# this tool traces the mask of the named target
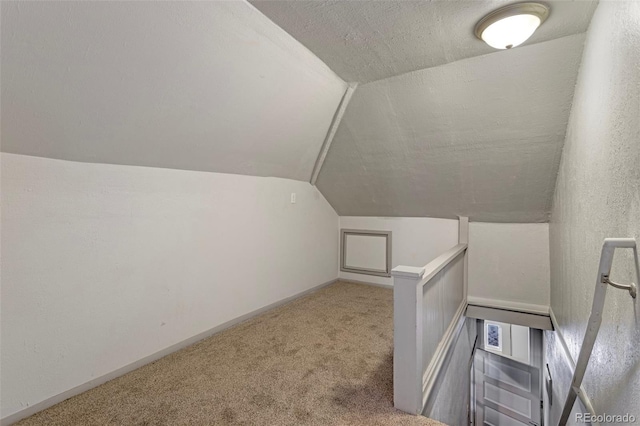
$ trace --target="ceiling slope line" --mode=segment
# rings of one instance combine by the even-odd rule
[[[323,165],[332,142],[338,128],[343,117],[350,100],[358,85],[358,83],[349,83],[349,84],[339,104],[328,131],[314,166],[310,181],[311,185],[315,185],[320,172]]]

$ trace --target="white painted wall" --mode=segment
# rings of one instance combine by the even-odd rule
[[[571,355],[575,361],[581,347],[591,307],[602,243],[605,237],[634,237],[640,242],[640,54],[640,1],[601,1],[595,13],[588,33],[571,113],[555,192],[550,225],[551,267],[551,305]],[[617,414],[630,413],[640,418],[640,353],[638,346],[640,339],[640,299],[632,300],[626,292],[609,288],[602,316],[602,324],[586,374],[584,386],[598,413]],[[554,375],[554,394],[559,402],[552,406],[551,421],[556,423],[571,377],[557,336],[546,332],[548,361]],[[637,282],[633,260],[629,250],[616,251],[612,271],[612,279],[621,283]]]
[[[511,327],[511,349],[512,357],[528,364],[530,360],[530,342],[529,327],[512,324]]]
[[[2,417],[112,371],[239,316],[331,280],[338,275],[338,216],[318,191],[309,184],[291,180],[128,166],[80,163],[2,153],[1,157],[2,255],[1,333]],[[290,192],[297,192],[297,204],[290,204]]]
[[[347,229],[380,230],[392,232],[392,268],[399,265],[414,266],[423,266],[445,251],[458,244],[458,221],[450,219],[426,218],[380,217],[344,217],[340,218],[340,228]],[[339,278],[347,280],[363,281],[377,284],[392,285],[394,280],[390,278],[344,272],[340,271]]]
[[[385,271],[387,266],[387,240],[386,236],[380,235],[358,235],[346,234],[344,247],[345,251],[345,266]]]
[[[548,311],[550,286],[549,281],[549,246],[548,223],[513,224],[471,222],[469,228],[468,294],[470,302],[489,302],[497,307],[501,306],[518,307],[530,310]]]

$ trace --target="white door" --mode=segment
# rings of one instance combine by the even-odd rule
[[[475,352],[474,367],[475,391],[476,404],[475,425],[506,426],[541,425],[540,377],[538,368],[479,349]]]

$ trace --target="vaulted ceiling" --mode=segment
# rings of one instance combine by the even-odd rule
[[[489,12],[505,4],[514,3],[514,0],[450,0],[420,1],[379,0],[373,1],[317,0],[312,1],[250,0],[256,7],[312,51],[346,81],[364,83],[472,57],[495,52],[495,50],[476,38],[473,33],[476,22]],[[597,4],[595,0],[568,1],[564,0],[545,1],[553,11],[542,27],[527,41],[528,45],[585,32]]]
[[[345,80],[359,83],[336,132],[318,178],[317,186],[340,215],[454,217],[461,215],[480,221],[511,222],[545,222],[548,218],[586,30],[597,5],[595,1],[550,1],[550,17],[523,46],[507,51],[496,51],[474,37],[474,24],[490,11],[512,1],[493,0],[475,1],[277,1],[254,0],[253,4],[315,53]]]
[[[317,181],[318,187],[340,215],[421,216],[453,217],[467,214],[474,220],[523,222],[547,220],[586,29],[597,3],[593,1],[551,1],[551,17],[525,45],[509,51],[495,51],[473,37],[473,25],[485,14],[505,2],[496,0],[454,1],[302,1],[244,2],[2,2],[1,52],[2,151],[71,160],[281,177],[309,181],[326,139],[331,143]],[[347,88],[345,81],[360,83],[343,114],[338,108]]]
[[[463,60],[363,85],[356,90],[334,139],[317,182],[318,187],[341,215],[412,216],[452,217],[469,216],[478,221],[513,222],[547,222],[584,38],[583,33],[547,42]]]
[[[347,85],[319,59],[261,13],[245,2],[53,2],[2,2],[2,150],[7,152],[79,161],[135,165],[279,177],[308,181],[331,120]]]

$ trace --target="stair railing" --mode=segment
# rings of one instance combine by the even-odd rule
[[[572,378],[571,384],[559,423],[560,426],[567,425],[576,397],[580,395],[582,383],[586,370],[601,324],[607,289],[609,285],[615,288],[628,291],[631,297],[635,299],[637,295],[637,286],[633,283],[626,285],[615,283],[610,280],[610,276],[614,253],[616,248],[622,248],[633,249],[637,280],[640,281],[640,269],[635,238],[606,238],[602,248],[596,284],[591,313],[589,319],[583,342]]]

